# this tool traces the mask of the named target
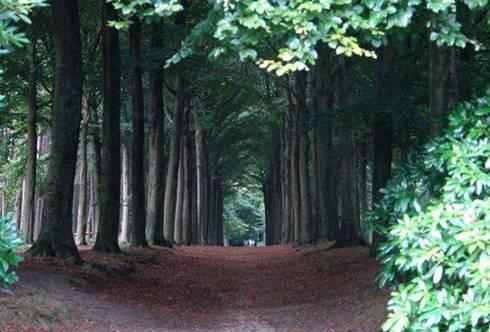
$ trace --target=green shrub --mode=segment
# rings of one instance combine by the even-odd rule
[[[17,277],[14,271],[11,270],[11,267],[16,267],[22,258],[16,254],[16,250],[23,244],[21,240],[18,236],[15,223],[12,220],[11,215],[4,218],[0,218],[0,288],[9,286],[10,285],[17,281]]]
[[[480,100],[472,105],[461,106],[450,117],[450,123],[444,136],[429,143],[418,159],[400,168],[386,189],[384,198],[369,217],[378,224],[374,227],[388,239],[380,247],[380,258],[385,267],[379,279],[382,285],[391,284],[395,289],[389,302],[389,316],[382,329],[386,331],[490,331],[490,105],[490,97]]]

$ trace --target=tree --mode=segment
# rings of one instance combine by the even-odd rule
[[[100,212],[97,235],[94,250],[116,253],[120,252],[118,241],[120,203],[120,181],[121,177],[120,138],[120,109],[121,87],[121,65],[118,30],[108,26],[108,22],[117,19],[117,12],[111,3],[103,1],[102,6],[102,33],[103,55],[103,99],[104,97],[102,128],[102,171],[101,188],[99,200]]]
[[[132,173],[131,179],[132,183],[131,190],[131,196],[133,219],[133,235],[131,238],[131,246],[136,247],[143,247],[147,246],[145,234],[146,226],[145,195],[144,156],[144,101],[142,81],[141,62],[140,50],[141,30],[141,24],[138,19],[134,19],[129,31],[131,60],[132,62],[132,96],[133,114],[132,153],[131,157],[132,165],[131,169]]]
[[[33,241],[34,204],[36,179],[37,147],[37,78],[38,72],[37,67],[36,44],[36,40],[31,41],[29,76],[28,107],[28,120],[27,118],[28,130],[27,137],[28,143],[27,167],[26,171],[25,186],[23,191],[22,208],[22,213],[21,232],[24,243],[32,243]]]
[[[312,180],[314,186],[316,185],[315,209],[318,214],[317,221],[317,236],[322,239],[336,240],[339,233],[337,207],[335,165],[335,155],[332,142],[333,134],[333,111],[335,94],[333,85],[334,81],[332,70],[333,66],[330,59],[330,53],[326,45],[323,44],[318,46],[319,58],[316,64],[315,71],[313,106],[314,117],[313,132],[313,149],[316,156],[316,166],[313,168],[314,176]]]
[[[164,200],[164,172],[162,167],[164,160],[164,139],[163,134],[164,124],[163,109],[164,111],[163,94],[163,70],[162,65],[157,62],[152,64],[152,68],[150,72],[149,121],[149,141],[148,164],[148,192],[146,238],[148,244],[163,244],[163,211],[161,202]],[[152,30],[151,35],[151,50],[155,52],[159,51],[162,46],[162,31],[160,23],[153,23],[151,26]]]
[[[196,159],[197,205],[198,233],[198,240],[200,244],[206,244],[209,206],[208,199],[208,188],[209,184],[208,177],[208,158],[205,143],[205,134],[203,130],[202,125],[200,122],[199,116],[195,115],[194,117],[195,123],[195,135],[196,155]]]
[[[169,158],[167,170],[164,205],[164,239],[169,243],[175,242],[174,235],[175,218],[178,170],[179,168],[181,140],[182,121],[185,105],[185,97],[186,81],[180,72],[176,79],[175,113],[174,120],[174,129],[171,136]]]
[[[39,237],[28,253],[35,256],[54,256],[81,261],[72,233],[72,202],[77,155],[78,138],[81,114],[82,78],[80,29],[77,0],[68,2],[59,0],[54,0],[51,5],[52,11],[56,61],[55,70],[55,83],[52,129],[52,145],[48,168],[48,176],[43,220]]]
[[[388,95],[387,86],[387,79],[393,58],[393,49],[389,45],[380,50],[376,68],[377,78],[377,102],[380,109],[375,115],[374,121],[373,138],[373,185],[372,183],[373,201],[375,204],[380,202],[382,195],[381,191],[387,184],[391,176],[392,162],[392,144],[393,134],[392,119],[390,110],[383,109],[382,101],[384,96]],[[371,254],[376,254],[379,243],[382,240],[378,232],[374,232],[371,249]]]
[[[86,232],[87,232],[88,192],[88,158],[87,154],[88,144],[88,135],[90,114],[88,97],[86,95],[85,98],[82,109],[82,123],[80,145],[79,151],[80,159],[80,180],[79,201],[78,210],[77,233],[76,242],[81,245],[87,245]]]
[[[360,245],[360,233],[359,214],[358,191],[356,165],[354,133],[352,127],[352,112],[351,108],[353,104],[353,80],[352,63],[351,59],[345,58],[340,58],[340,90],[339,94],[343,109],[345,113],[341,121],[339,139],[341,155],[340,177],[339,184],[341,204],[340,219],[340,233],[335,247],[345,247]]]

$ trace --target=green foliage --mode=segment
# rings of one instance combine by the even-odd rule
[[[370,217],[379,223],[377,229],[387,237],[387,241],[380,248],[380,256],[385,269],[380,277],[381,285],[389,283],[397,285],[389,303],[389,317],[383,327],[384,331],[488,331],[490,327],[490,107],[490,96],[473,105],[460,106],[450,117],[450,124],[444,136],[428,144],[418,160],[403,167],[384,191],[385,197]]]
[[[30,24],[31,22],[28,16],[29,12],[35,7],[45,5],[45,0],[0,0],[0,56],[10,52],[12,46],[19,47],[28,42],[28,41],[24,33],[19,31],[16,25],[20,22]],[[2,102],[5,98],[5,95],[0,94],[0,109],[6,105]],[[0,79],[1,81],[3,72],[0,68]]]
[[[110,0],[113,2],[116,9],[120,10],[121,14],[125,16],[138,15],[145,17],[158,15],[159,16],[168,16],[183,9],[183,7],[178,0],[133,0],[129,1],[119,0]]]
[[[257,191],[244,190],[237,190],[232,194],[226,196],[224,207],[224,219],[225,235],[230,241],[235,240],[241,240],[250,239],[259,240],[260,234],[264,232],[265,214],[262,194]]]
[[[9,53],[11,49],[11,46],[20,46],[23,44],[28,42],[23,32],[19,32],[17,27],[15,25],[16,22],[22,21],[26,23],[30,23],[30,20],[28,16],[29,11],[36,6],[44,5],[44,0],[0,0],[0,56]],[[3,94],[0,94],[0,109],[5,107],[4,101],[5,97]],[[3,70],[0,69],[0,82],[2,78]]]
[[[28,42],[24,33],[19,31],[15,23],[24,22],[30,24],[31,22],[28,16],[29,12],[35,7],[45,5],[45,0],[0,0],[0,55],[8,52],[11,45],[19,47],[23,44]]]
[[[209,34],[208,29],[212,29],[214,38],[220,43],[210,53],[210,57],[217,57],[229,51],[237,52],[241,60],[249,59],[255,61],[263,68],[280,75],[295,71],[308,69],[316,62],[318,55],[316,49],[317,44],[324,43],[334,50],[337,55],[376,57],[375,48],[385,43],[384,36],[389,29],[408,26],[419,13],[429,18],[427,24],[431,31],[430,38],[439,44],[454,45],[464,47],[468,42],[475,43],[461,32],[461,26],[456,17],[456,0],[435,1],[431,0],[410,0],[406,1],[378,0],[244,0],[215,0],[210,2],[214,5],[207,19],[207,24],[198,25],[199,34]],[[192,53],[192,45],[198,42],[198,37],[192,34],[190,40],[185,42],[181,52],[171,59],[169,63],[174,63]],[[467,0],[463,3],[472,10],[483,9],[487,6],[489,0]],[[273,55],[268,54],[264,55],[262,51],[263,47],[273,48]]]
[[[141,18],[156,18],[170,16],[177,12],[183,10],[183,6],[181,5],[179,0],[129,0],[131,1],[123,0],[110,0],[113,2],[114,6],[121,14],[123,18],[122,20],[110,22],[110,25],[118,29],[126,29],[131,23],[131,17],[137,16]]]
[[[5,287],[10,285],[17,281],[17,276],[11,269],[12,266],[16,268],[23,257],[16,255],[16,250],[22,245],[22,241],[18,236],[15,223],[13,222],[10,214],[0,219],[0,287]]]

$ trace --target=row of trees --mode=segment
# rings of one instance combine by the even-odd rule
[[[419,150],[429,137],[438,137],[443,130],[448,112],[459,101],[468,99],[474,91],[482,93],[486,85],[469,81],[468,73],[460,70],[477,64],[472,46],[459,51],[452,47],[439,47],[426,39],[424,35],[401,34],[389,39],[389,43],[378,51],[378,58],[373,65],[333,55],[326,47],[318,47],[319,57],[316,65],[309,74],[299,73],[285,83],[289,110],[273,130],[271,161],[265,186],[268,233],[268,243],[309,243],[319,240],[335,240],[337,246],[352,246],[371,241],[371,233],[361,221],[363,213],[379,202],[382,196],[381,189],[385,187],[391,175],[393,165],[408,160],[411,152]],[[375,232],[373,240],[373,253],[379,239]],[[458,81],[466,84],[460,90]],[[366,79],[372,86],[366,87]],[[406,95],[408,89],[412,94]]]
[[[119,253],[119,240],[138,247],[150,244],[221,244],[223,240],[224,198],[247,187],[264,189],[267,243],[310,243],[320,240],[337,240],[337,246],[350,246],[372,241],[361,214],[381,199],[380,189],[387,184],[393,164],[409,159],[410,152],[441,132],[448,109],[484,88],[484,79],[473,80],[471,70],[486,60],[485,54],[476,52],[475,43],[458,49],[473,36],[484,46],[488,29],[481,25],[487,10],[471,11],[465,6],[446,4],[439,9],[428,5],[426,10],[431,16],[431,29],[426,29],[426,19],[413,17],[414,10],[424,12],[418,4],[398,5],[386,12],[385,3],[361,5],[354,15],[351,4],[339,4],[332,12],[321,8],[325,4],[290,1],[286,12],[282,6],[260,2],[211,5],[192,1],[152,3],[143,1],[123,2],[88,1],[83,3],[54,1],[50,7],[35,11],[32,25],[25,28],[31,43],[14,57],[2,59],[7,70],[1,87],[9,93],[9,112],[2,118],[2,212],[15,208],[25,242],[36,242],[30,253],[79,258],[75,243],[95,242],[94,249]],[[374,56],[370,44],[376,45],[377,60],[349,57],[356,54]],[[252,59],[278,76],[261,72],[248,59]],[[411,30],[392,30],[412,22]],[[464,36],[454,14],[457,6],[457,20],[464,23]],[[472,1],[470,8],[485,7]],[[167,59],[174,65],[163,68]],[[392,32],[383,37],[383,29]]]
[[[34,243],[30,254],[80,258],[74,243],[83,244],[93,241],[95,250],[119,252],[119,241],[134,246],[185,244],[223,244],[223,220],[224,180],[218,169],[223,167],[221,145],[231,137],[220,137],[219,127],[237,112],[248,108],[251,103],[242,103],[244,98],[230,77],[229,96],[222,97],[215,93],[224,86],[199,86],[199,80],[208,81],[213,73],[205,73],[199,78],[193,77],[193,69],[182,65],[162,73],[166,53],[173,51],[200,12],[180,15],[143,23],[136,19],[127,32],[109,26],[109,22],[121,18],[111,3],[93,1],[84,3],[79,10],[76,2],[67,3],[59,1],[35,12],[32,26],[26,28],[31,46],[18,53],[27,56],[20,67],[29,69],[26,80],[23,72],[16,73],[11,59],[4,60],[12,71],[7,71],[4,85],[10,92],[28,90],[28,94],[10,93],[9,105],[21,104],[17,113],[13,106],[2,127],[3,170],[2,213],[15,208],[18,226],[26,243]],[[164,27],[175,34],[164,43]],[[18,145],[24,141],[25,127],[27,131],[26,148]],[[42,32],[39,28],[51,25],[54,29]],[[208,148],[213,144],[218,146],[213,152]],[[55,64],[54,76],[49,70]],[[49,160],[45,160],[49,148]]]
[[[263,0],[202,2],[187,0],[86,1],[77,6],[77,1],[52,0],[50,8],[34,12],[33,25],[20,32],[11,23],[19,19],[29,24],[28,11],[43,1],[4,0],[0,9],[0,53],[8,53],[14,46],[30,41],[30,46],[0,60],[6,71],[0,88],[8,94],[8,112],[0,112],[0,213],[16,210],[18,225],[26,242],[35,242],[29,253],[80,260],[73,233],[79,243],[94,241],[94,249],[119,253],[118,239],[137,247],[152,244],[221,244],[224,236],[257,237],[262,223],[261,208],[265,209],[266,243],[306,243],[335,239],[337,248],[371,242],[375,253],[382,233],[387,239],[379,250],[384,269],[380,282],[394,284],[387,322],[382,326],[385,331],[425,330],[482,331],[489,330],[489,198],[489,96],[468,102],[483,93],[488,83],[489,10],[487,0],[443,1],[271,1]],[[0,286],[16,281],[8,266],[17,264],[15,225],[0,218]],[[459,102],[465,102],[454,111],[446,131],[447,114]],[[365,224],[374,220],[378,232],[372,233]],[[263,191],[264,205],[258,199],[258,189]]]

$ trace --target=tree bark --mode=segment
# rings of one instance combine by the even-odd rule
[[[141,59],[140,53],[141,45],[141,24],[138,19],[134,19],[129,31],[131,60],[132,64],[132,96],[133,112],[132,151],[131,159],[132,165],[131,170],[132,174],[131,178],[132,228],[131,247],[147,247],[147,243],[145,235],[146,225],[145,194],[144,155],[144,101],[142,80]]]
[[[190,134],[190,106],[188,100],[186,107],[184,117],[184,127],[183,131],[184,135],[183,140],[182,160],[183,172],[183,198],[182,209],[183,207],[182,216],[182,237],[181,242],[186,245],[190,244],[191,240],[192,226],[192,189],[191,162],[191,151],[192,153]]]
[[[299,124],[299,155],[298,163],[299,167],[300,211],[300,242],[303,244],[307,244],[312,242],[312,230],[310,190],[309,176],[308,149],[309,144],[308,139],[309,124],[308,123],[308,110],[306,102],[307,81],[306,76],[307,76],[306,72],[300,72],[296,74],[296,102]]]
[[[42,221],[42,220],[44,201],[42,198],[37,198],[36,201],[36,211],[33,229],[33,241],[37,241],[39,234]]]
[[[192,187],[191,198],[192,196],[191,209],[192,224],[191,227],[191,244],[199,244],[199,238],[198,215],[197,210],[198,212],[197,195],[197,173],[195,167],[191,167]],[[193,159],[193,163],[195,166],[195,162]]]
[[[332,64],[330,63],[328,46],[322,44],[318,48],[319,57],[315,69],[315,76],[314,97],[313,102],[315,114],[315,122],[313,136],[315,140],[314,146],[316,150],[317,166],[317,174],[316,178],[317,188],[316,209],[319,215],[317,219],[318,238],[321,240],[336,240],[339,233],[339,222],[337,214],[337,201],[335,175],[335,154],[333,150],[332,139],[332,112],[334,100],[332,69]]]
[[[387,110],[383,109],[382,101],[382,97],[388,94],[387,90],[389,86],[387,81],[390,71],[393,54],[392,48],[388,46],[383,48],[378,52],[379,56],[377,62],[377,88],[378,112],[375,114],[373,136],[373,178],[372,182],[373,204],[377,204],[381,201],[382,197],[381,189],[385,187],[391,176],[392,160],[392,149],[393,129],[391,113]],[[381,235],[377,232],[373,232],[372,242],[370,252],[371,255],[376,255],[379,244],[382,239]]]
[[[87,195],[88,191],[87,189],[88,185],[87,170],[88,166],[87,155],[88,140],[89,118],[90,117],[88,100],[83,104],[82,114],[82,125],[80,147],[79,153],[80,159],[80,178],[78,214],[77,229],[77,243],[81,245],[86,245],[87,243],[86,239],[87,223],[87,202],[88,198]]]
[[[217,201],[218,179],[213,175],[210,180],[209,193],[209,215],[207,233],[207,245],[217,245]]]
[[[272,127],[271,140],[271,154],[269,166],[268,175],[263,188],[264,199],[266,211],[266,245],[272,245],[281,242],[282,224],[282,215],[281,170],[281,132],[280,128]]]
[[[122,202],[121,225],[121,229],[119,239],[120,243],[129,244],[131,240],[130,214],[130,208],[131,204],[130,199],[130,185],[131,179],[130,172],[131,174],[130,165],[130,159],[128,155],[128,151],[127,146],[123,144],[121,148],[122,150],[122,161],[121,159],[122,177],[121,181],[122,183]]]
[[[266,181],[262,186],[262,190],[264,199],[265,219],[265,244],[268,246],[274,244],[274,239],[273,224],[274,220],[272,216],[272,209],[270,187],[271,187],[270,182],[271,182],[270,177]]]
[[[164,200],[164,135],[164,119],[163,112],[164,108],[163,93],[163,70],[161,64],[154,64],[150,72],[149,122],[149,145],[148,168],[148,192],[146,238],[149,245],[159,245],[164,243],[163,234],[163,214],[162,203]],[[152,51],[158,51],[163,45],[161,37],[162,33],[159,23],[152,24],[151,47]]]
[[[38,72],[37,67],[36,44],[36,40],[31,40],[31,47],[28,90],[27,142],[27,163],[24,192],[23,193],[24,197],[23,201],[21,230],[22,238],[25,243],[33,243],[33,226],[35,211],[35,197],[36,175],[37,151],[37,80]]]
[[[72,233],[72,215],[71,208],[73,196],[73,189],[77,158],[77,149],[81,114],[82,76],[80,29],[77,1],[52,0],[51,4],[54,26],[53,30],[55,45],[55,85],[52,127],[52,145],[48,168],[48,175],[43,222],[38,241],[34,245],[29,251],[30,255],[53,256],[73,259],[77,262],[81,261]]]
[[[199,117],[197,115],[194,117],[195,123],[195,134],[196,156],[197,190],[197,208],[198,230],[198,240],[199,244],[206,244],[207,240],[208,214],[209,200],[208,193],[209,195],[208,167],[207,163],[208,159],[205,144],[204,132],[202,126],[201,126]]]
[[[164,210],[164,237],[166,242],[170,243],[174,243],[174,233],[176,202],[177,180],[180,156],[180,142],[182,126],[182,121],[185,105],[185,91],[186,87],[185,80],[182,76],[182,74],[178,74],[176,79],[177,93],[175,106],[174,127],[171,138],[170,150],[165,187]]]
[[[282,225],[281,243],[285,244],[290,242],[291,238],[292,212],[291,195],[291,173],[290,168],[291,164],[290,151],[291,142],[290,131],[290,122],[287,115],[286,118],[283,122],[281,149],[282,154],[281,157],[281,173],[282,209],[283,218]]]
[[[351,59],[345,58],[341,58],[340,69],[340,102],[343,109],[343,117],[341,121],[340,136],[341,161],[340,174],[340,193],[341,197],[340,234],[335,247],[345,247],[356,246],[360,244],[360,235],[358,193],[355,148],[355,141],[352,126],[352,115],[350,115],[352,104],[353,83]]]
[[[301,209],[300,183],[299,168],[299,117],[298,108],[293,104],[291,96],[289,96],[289,109],[291,113],[291,149],[290,153],[291,157],[290,162],[291,162],[290,171],[290,183],[291,195],[290,193],[292,218],[291,220],[290,243],[298,243],[300,240],[300,231]]]
[[[94,163],[95,172],[94,181],[94,208],[95,212],[94,219],[93,237],[95,240],[97,232],[101,214],[101,197],[103,196],[102,191],[102,145],[100,141],[100,136],[99,127],[100,123],[97,115],[96,108],[92,108],[94,109],[93,116],[95,124],[93,132]]]
[[[121,87],[121,66],[118,31],[114,28],[108,26],[108,21],[118,20],[118,15],[112,3],[103,1],[102,8],[103,71],[103,96],[104,100],[102,132],[102,175],[100,205],[100,217],[94,250],[115,253],[120,253],[118,242],[118,237],[120,206],[120,181],[121,177],[120,138],[120,109]]]
[[[175,243],[182,245],[183,220],[183,211],[184,189],[184,168],[183,141],[181,137],[180,156],[178,174],[177,178],[176,203],[174,225],[174,237]]]
[[[95,195],[96,187],[96,181],[95,176],[91,176],[90,179],[89,195],[90,199],[89,204],[88,227],[87,226],[88,232],[88,238],[91,243],[95,238],[96,223],[97,215],[97,210],[96,193]]]
[[[15,212],[13,217],[13,221],[15,222],[17,230],[21,230],[22,224],[22,209],[23,205],[22,203],[24,196],[23,194],[25,186],[25,181],[23,178],[20,183],[20,189],[17,195],[17,197],[15,203]]]
[[[224,195],[223,182],[222,178],[218,178],[216,184],[216,241],[216,245],[221,246],[224,244],[224,224],[223,213]]]

